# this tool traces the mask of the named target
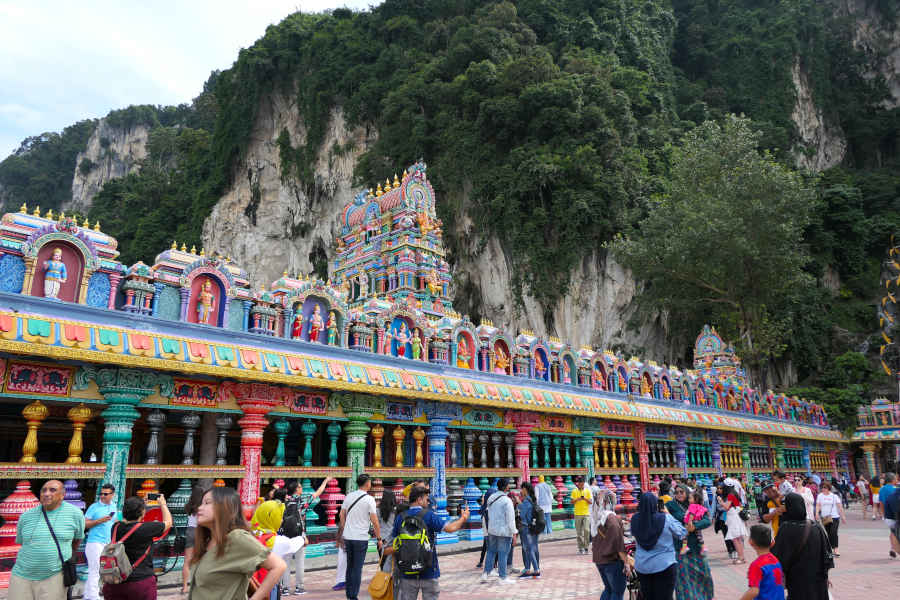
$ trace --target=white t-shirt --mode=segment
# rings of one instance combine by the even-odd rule
[[[825,517],[840,518],[839,504],[841,503],[840,497],[833,493],[829,494],[820,493],[817,498],[817,504],[819,508],[820,517]]]
[[[369,530],[371,522],[369,515],[377,515],[375,499],[366,492],[361,490],[357,490],[347,495],[342,503],[341,510],[347,510],[343,532],[343,538],[350,540],[367,541],[369,538]],[[361,496],[365,496],[361,500],[357,501]]]

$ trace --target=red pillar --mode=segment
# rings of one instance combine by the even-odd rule
[[[253,384],[226,382],[221,385],[222,395],[232,394],[244,414],[237,422],[241,429],[241,463],[245,469],[244,477],[240,480],[239,491],[243,511],[246,518],[250,519],[256,506],[260,490],[260,482],[261,452],[263,440],[263,432],[269,423],[265,415],[274,408],[279,392],[279,388],[263,384]]]
[[[832,450],[828,452],[830,466],[831,468],[833,477],[836,479],[839,477],[836,456],[837,452],[838,451]]]
[[[646,491],[650,488],[649,465],[649,449],[646,442],[645,427],[643,423],[634,424],[634,444],[639,460],[639,471],[642,491]]]
[[[519,485],[520,487],[522,482],[529,481],[530,443],[530,431],[540,425],[540,417],[538,414],[525,411],[508,411],[505,415],[505,422],[516,426],[514,453],[516,467],[521,470]]]

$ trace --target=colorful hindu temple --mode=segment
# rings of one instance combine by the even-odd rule
[[[857,472],[865,474],[869,477],[875,474],[891,471],[896,473],[900,465],[900,403],[890,403],[886,398],[878,398],[871,405],[860,407],[858,411],[856,430],[852,437],[856,452],[855,468]]]
[[[507,476],[520,481],[545,476],[559,491],[555,527],[565,526],[571,508],[568,493],[576,475],[599,476],[626,506],[664,474],[691,475],[707,481],[717,474],[769,473],[775,467],[794,472],[844,472],[852,469],[842,435],[830,428],[821,406],[752,388],[733,350],[708,326],[697,337],[693,368],[685,370],[536,336],[530,331],[510,332],[454,312],[434,192],[421,162],[354,199],[344,210],[330,281],[286,274],[265,288],[253,289],[248,274],[227,257],[173,243],[149,264],[126,266],[117,261],[117,242],[95,225],[36,209],[3,215],[0,227],[0,424],[0,491],[9,494],[0,505],[0,582],[15,555],[14,534],[17,515],[37,502],[32,491],[47,477],[65,479],[70,502],[92,500],[101,481],[115,484],[119,505],[127,495],[159,490],[169,495],[178,528],[186,524],[183,506],[192,483],[198,478],[238,487],[245,510],[251,511],[263,489],[278,479],[298,478],[308,491],[325,475],[337,477],[310,518],[311,554],[332,552],[338,504],[363,470],[376,478],[375,495],[413,479],[429,479],[440,513],[454,515],[463,501],[472,508],[471,527],[441,539],[442,544],[480,536],[478,499],[494,477]]]

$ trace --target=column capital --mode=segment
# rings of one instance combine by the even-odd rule
[[[430,422],[444,422],[445,427],[449,422],[462,419],[462,408],[458,403],[453,403],[434,401],[420,401],[417,403]]]
[[[149,395],[158,390],[160,396],[171,397],[174,390],[174,382],[170,375],[136,369],[122,368],[102,368],[92,365],[79,367],[73,381],[73,390],[84,390],[88,388],[91,381],[95,381],[102,395],[131,394],[145,396]]]
[[[383,413],[385,409],[385,401],[383,397],[364,394],[359,394],[347,392],[333,392],[329,398],[329,407],[333,410],[340,406],[349,420],[354,421],[365,421],[371,418],[374,413],[378,412]]]

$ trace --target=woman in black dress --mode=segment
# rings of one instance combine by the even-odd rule
[[[835,566],[826,532],[818,522],[807,520],[805,504],[802,496],[791,492],[784,499],[785,512],[781,517],[780,527],[771,551],[778,559],[785,575],[785,587],[790,598],[809,600],[828,600],[828,571]]]

